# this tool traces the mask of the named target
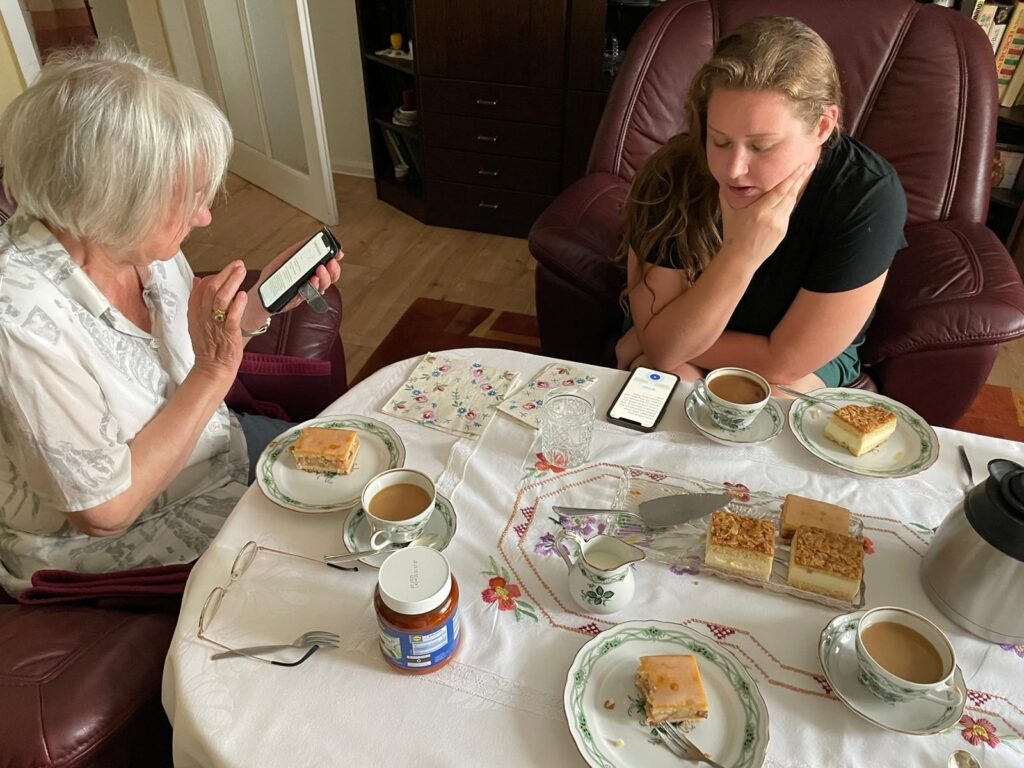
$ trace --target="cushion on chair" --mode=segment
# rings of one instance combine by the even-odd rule
[[[161,711],[159,696],[163,662],[177,618],[170,614],[147,614],[79,607],[25,607],[0,604],[0,765],[30,768],[117,768],[144,765],[148,767],[170,766],[170,727]]]

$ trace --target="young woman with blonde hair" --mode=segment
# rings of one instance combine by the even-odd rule
[[[794,18],[760,16],[720,40],[710,60],[697,73],[689,92],[689,131],[670,140],[637,172],[624,211],[624,235],[619,257],[627,262],[628,280],[624,294],[632,325],[616,347],[620,368],[643,363],[693,380],[714,367],[736,366],[756,371],[772,382],[807,389],[851,384],[861,372],[858,351],[893,257],[905,244],[906,199],[894,169],[875,152],[841,131],[842,96],[838,71],[830,49],[813,30]]]

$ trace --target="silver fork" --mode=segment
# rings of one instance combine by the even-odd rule
[[[666,747],[676,756],[689,761],[703,763],[714,768],[724,768],[722,765],[710,759],[678,728],[670,724],[656,726],[655,730],[661,738]]]
[[[340,636],[336,633],[320,630],[314,630],[302,634],[291,643],[248,647],[214,654],[210,659],[217,660],[248,654],[252,655],[293,648],[303,648],[315,645],[334,648],[338,647]]]

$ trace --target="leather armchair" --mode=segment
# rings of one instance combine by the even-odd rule
[[[567,188],[535,222],[528,240],[536,262],[536,302],[543,353],[554,357],[614,365],[614,345],[624,322],[617,298],[626,281],[624,271],[610,261],[618,243],[621,207],[634,175],[652,153],[674,135],[686,129],[685,103],[690,81],[720,37],[755,15],[772,14],[798,17],[821,34],[837,56],[846,98],[844,117],[847,131],[884,156],[898,172],[908,200],[907,248],[897,253],[862,350],[864,375],[858,383],[906,403],[934,425],[953,426],[972,403],[991,370],[999,343],[1024,335],[1024,285],[1005,247],[985,225],[998,108],[991,48],[977,24],[949,9],[905,0],[846,0],[840,3],[817,0],[671,0],[648,16],[632,39],[595,137],[586,176]]]
[[[0,590],[0,768],[30,766],[37,768],[117,768],[144,765],[150,768],[171,768],[171,729],[160,700],[163,662],[178,616],[166,613],[146,613],[81,606],[20,606]],[[325,295],[331,310],[319,316],[304,306],[276,319],[267,333],[250,341],[228,404],[238,409],[259,412],[275,407],[271,414],[297,421],[312,417],[348,389],[344,353],[339,331],[342,314],[341,292],[331,289]],[[0,224],[15,210],[0,187]],[[259,275],[251,270],[244,285],[251,285]]]

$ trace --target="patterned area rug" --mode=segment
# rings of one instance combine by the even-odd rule
[[[540,343],[537,322],[534,316],[427,298],[417,298],[369,358],[351,384],[357,383],[382,367],[416,355],[466,347],[504,348],[528,352],[540,352]]]
[[[1024,441],[1024,390],[995,385],[985,384],[973,405],[956,426],[959,430],[1017,441]]]
[[[352,383],[360,381],[383,366],[426,352],[468,347],[497,347],[529,352],[540,352],[540,342],[536,318],[528,315],[420,297],[409,308],[371,356]],[[957,425],[958,430],[1024,442],[1024,391],[996,385],[985,385],[975,403]]]

